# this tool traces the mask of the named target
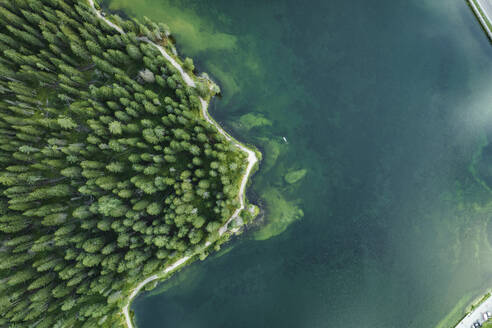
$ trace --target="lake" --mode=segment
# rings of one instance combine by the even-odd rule
[[[203,262],[194,263],[149,293],[139,295],[132,305],[138,328],[252,328],[322,328],[326,327],[371,328],[449,328],[460,319],[466,304],[492,286],[492,223],[492,144],[492,47],[465,0],[358,0],[342,1],[310,0],[302,2],[291,0],[109,0],[103,4],[130,17],[148,17],[171,26],[181,56],[191,56],[199,70],[207,72],[222,87],[222,97],[213,101],[210,111],[217,121],[240,140],[253,144],[263,152],[264,160],[249,189],[249,199],[262,207],[262,216],[220,251]],[[287,173],[298,172],[297,179],[286,179]]]

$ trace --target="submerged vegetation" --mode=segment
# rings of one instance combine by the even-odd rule
[[[291,224],[305,216],[303,210],[298,207],[298,201],[287,200],[280,190],[277,188],[268,188],[261,194],[261,198],[267,203],[268,219],[264,226],[254,234],[254,238],[258,240],[265,240],[278,235],[285,231],[289,226]]]
[[[111,17],[127,34],[120,34],[95,16],[85,1],[67,0],[1,0],[0,5],[0,311],[0,326],[23,327],[115,327],[123,325],[121,309],[130,290],[143,278],[154,273],[183,256],[198,253],[204,258],[209,247],[216,247],[225,240],[219,237],[219,230],[238,206],[238,182],[246,164],[245,156],[201,117],[199,97],[210,98],[213,94],[206,79],[198,80],[196,89],[186,86],[177,70],[146,39],[158,43],[171,52],[173,48],[166,26],[147,20],[143,23]],[[182,66],[189,71],[194,71],[193,61],[187,59]]]
[[[137,2],[128,0],[107,0],[103,4],[111,10],[122,11],[136,17],[146,17],[165,20],[177,38],[177,46],[188,54],[197,55],[200,59],[200,65],[220,81],[222,91],[220,103],[215,105],[214,115],[220,122],[224,122],[236,134],[250,137],[248,141],[260,148],[264,155],[262,161],[261,174],[257,175],[251,188],[259,197],[265,210],[264,221],[256,220],[255,230],[261,235],[272,237],[286,231],[289,225],[284,217],[279,217],[274,213],[286,213],[293,210],[288,217],[295,218],[304,205],[298,192],[303,188],[310,175],[316,175],[310,169],[304,178],[293,184],[286,183],[284,176],[292,170],[307,169],[312,163],[312,156],[297,151],[298,142],[291,137],[301,126],[304,114],[298,114],[298,110],[284,111],[294,103],[289,94],[306,94],[299,83],[288,84],[290,89],[287,93],[285,87],[277,88],[277,83],[290,73],[290,69],[298,66],[288,48],[268,48],[261,40],[254,37],[251,31],[268,29],[270,25],[253,27],[238,23],[243,19],[232,18],[230,11],[249,12],[254,17],[259,11],[251,11],[247,3],[239,1],[224,5],[214,2],[187,0],[183,1],[167,0],[141,0]],[[271,60],[269,53],[282,50],[282,59],[291,58],[292,62],[285,64],[285,61]],[[267,12],[274,7],[283,7],[284,3],[267,2],[262,2],[262,12]],[[275,30],[271,30],[270,38],[274,33],[279,41],[283,37]],[[273,81],[270,71],[281,72]],[[259,88],[258,81],[268,81]],[[298,105],[310,98],[307,94]],[[283,141],[282,136],[286,136],[290,143]],[[276,226],[286,227],[281,229],[270,229]],[[290,204],[282,209],[276,206]],[[259,235],[255,232],[250,235],[254,238]],[[266,193],[274,190],[270,198]],[[275,221],[284,221],[277,225]],[[293,218],[290,223],[296,222]]]
[[[265,156],[262,167],[264,174],[256,179],[255,183],[259,192],[260,199],[264,202],[266,213],[264,220],[258,230],[253,233],[253,238],[257,240],[265,240],[279,235],[285,231],[290,225],[304,217],[304,212],[302,209],[302,202],[298,197],[298,192],[304,178],[306,177],[308,170],[303,168],[299,168],[299,164],[295,164],[297,167],[292,167],[290,161],[283,160],[289,148],[288,141],[278,136],[271,135],[271,129],[273,122],[260,113],[247,113],[238,118],[232,126],[243,133],[253,131],[255,135],[268,136],[270,137],[254,137],[254,143],[260,145],[264,150]],[[268,175],[268,179],[264,178]]]
[[[294,184],[298,182],[304,178],[307,172],[307,170],[305,169],[302,169],[298,170],[293,170],[287,173],[284,178],[286,182],[290,184]]]

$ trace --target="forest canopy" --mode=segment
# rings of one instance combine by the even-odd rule
[[[124,20],[116,16],[110,18],[127,33],[120,34],[97,17],[84,0],[0,0],[0,327],[123,327],[121,310],[131,289],[144,278],[157,272],[180,257],[198,252],[205,257],[208,243],[215,247],[220,243],[218,231],[238,206],[238,183],[246,163],[245,156],[201,117],[199,97],[209,98],[212,94],[205,81],[198,82],[197,89],[187,86],[176,69],[144,37],[172,50],[166,26],[149,21]],[[193,62],[186,59],[184,69],[194,70]]]

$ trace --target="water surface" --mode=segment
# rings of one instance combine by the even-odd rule
[[[447,328],[459,318],[465,304],[492,285],[492,253],[487,226],[492,213],[492,147],[488,146],[492,133],[492,48],[464,0],[353,0],[349,1],[239,0],[106,0],[111,9],[121,9],[129,15],[167,22],[177,39],[181,54],[193,57],[199,69],[208,72],[222,86],[223,96],[212,103],[211,114],[238,138],[257,145],[266,155],[261,169],[254,178],[249,197],[260,202],[265,212],[261,227],[254,226],[226,246],[233,249],[186,268],[163,285],[157,295],[140,295],[133,304],[138,327],[209,328],[292,327]],[[307,169],[304,179],[291,185],[283,180],[287,171]],[[248,126],[248,113],[254,113],[256,127]],[[301,208],[305,216],[287,227],[286,222],[300,215]]]

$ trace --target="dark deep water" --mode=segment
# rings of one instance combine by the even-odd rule
[[[300,328],[342,327],[390,328],[447,328],[457,321],[468,302],[492,286],[492,253],[489,221],[492,216],[492,150],[487,141],[492,139],[492,47],[464,0],[310,0],[306,1],[284,0],[110,0],[110,9],[123,9],[128,15],[145,16],[168,23],[175,35],[181,55],[193,57],[200,70],[208,72],[222,86],[223,98],[214,102],[211,114],[239,139],[258,145],[266,157],[250,188],[252,199],[260,198],[266,213],[263,224],[288,217],[293,210],[301,207],[305,215],[276,236],[269,232],[258,241],[258,227],[253,227],[227,245],[231,250],[190,266],[159,287],[157,296],[141,294],[133,304],[138,328]],[[238,123],[246,113],[262,114],[267,123],[248,129]],[[306,177],[289,186],[282,177],[292,169],[307,169]]]

